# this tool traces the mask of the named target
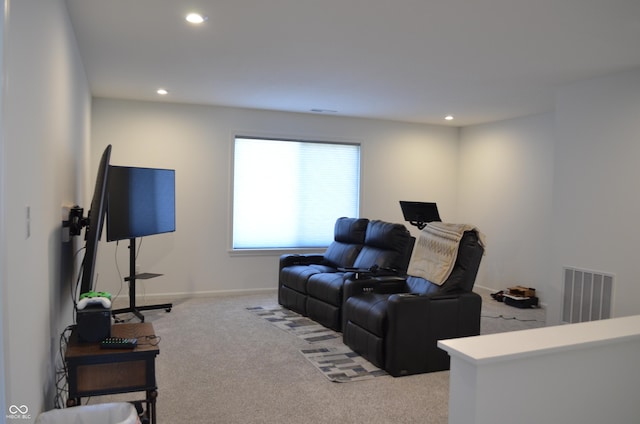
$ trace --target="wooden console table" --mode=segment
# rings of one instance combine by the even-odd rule
[[[112,326],[111,337],[138,338],[138,346],[133,349],[102,349],[99,343],[84,343],[79,341],[76,331],[72,332],[65,355],[68,372],[68,384],[69,394],[66,406],[76,406],[81,404],[81,398],[84,397],[143,391],[147,393],[144,401],[147,407],[146,412],[152,424],[156,424],[156,408],[157,388],[155,374],[155,358],[159,353],[159,348],[155,344],[155,337],[148,340],[148,336],[156,336],[151,323],[135,323],[131,324],[116,324]]]

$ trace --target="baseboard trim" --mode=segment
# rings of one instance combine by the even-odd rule
[[[495,289],[479,285],[474,285],[474,291],[483,293],[484,294],[488,294],[497,292],[500,289]]]
[[[256,288],[254,289],[241,289],[223,290],[192,292],[181,292],[154,294],[136,295],[136,305],[141,306],[147,304],[164,303],[196,298],[218,297],[257,294],[272,294],[277,295],[277,288]],[[115,307],[127,307],[129,304],[129,295],[122,295],[113,300]]]

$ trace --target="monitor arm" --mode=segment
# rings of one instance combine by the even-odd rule
[[[74,206],[69,209],[69,216],[67,221],[63,221],[63,227],[69,227],[69,235],[74,236],[80,235],[83,228],[89,225],[89,217],[83,217],[83,209],[77,205]]]
[[[426,222],[418,221],[409,221],[410,224],[415,226],[420,230],[424,229],[424,228],[427,224]]]

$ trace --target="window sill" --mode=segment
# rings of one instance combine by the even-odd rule
[[[246,257],[251,256],[274,256],[278,257],[284,254],[321,254],[326,251],[326,247],[321,247],[317,248],[290,248],[282,249],[284,248],[264,249],[227,249],[230,256]]]

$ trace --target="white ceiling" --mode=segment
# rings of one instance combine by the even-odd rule
[[[460,126],[489,122],[553,110],[555,89],[574,81],[640,67],[640,0],[187,0],[66,0],[91,88],[94,96],[218,105],[311,113],[311,109],[335,110],[330,114]],[[197,28],[183,20],[189,11],[200,11],[209,21]],[[154,91],[163,86],[170,94],[160,99]],[[457,118],[448,124],[442,118],[449,113]]]

